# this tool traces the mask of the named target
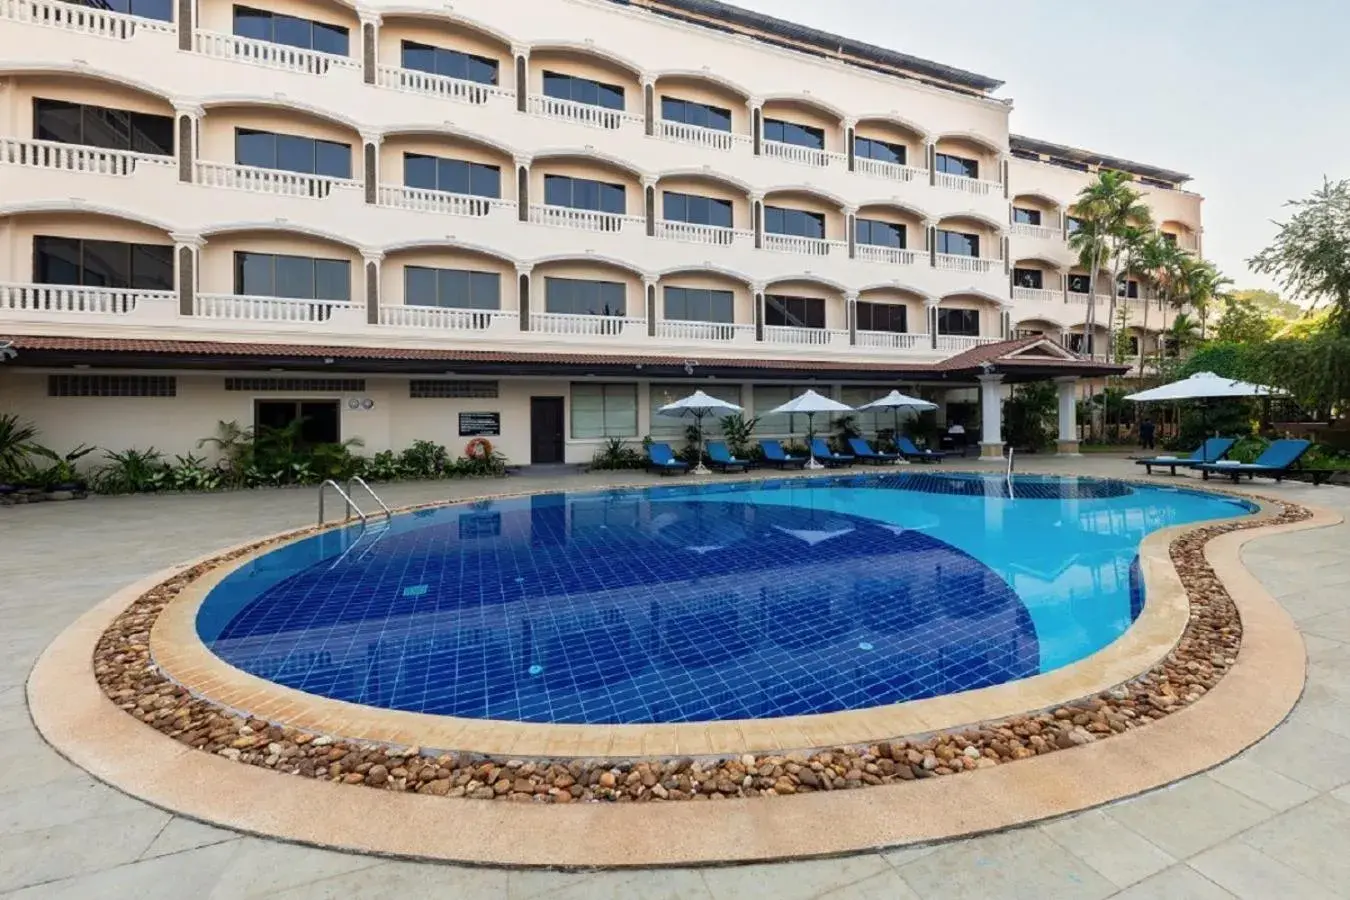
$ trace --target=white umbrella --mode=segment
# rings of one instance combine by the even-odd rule
[[[699,390],[693,394],[658,409],[657,413],[665,416],[695,419],[698,433],[698,463],[692,471],[695,474],[709,474],[709,470],[703,465],[702,456],[703,437],[702,432],[702,419],[709,414],[720,413],[736,413],[742,411],[742,407],[711,396]]]
[[[897,390],[892,390],[888,395],[858,407],[859,411],[870,409],[880,409],[891,408],[895,416],[893,440],[899,437],[898,413],[901,409],[934,410],[938,408],[936,403],[903,394]]]
[[[851,407],[823,396],[812,390],[808,391],[772,410],[770,414],[806,414],[808,418],[808,450],[810,454],[809,468],[815,469],[824,468],[816,460],[810,446],[811,441],[814,436],[813,418],[816,413],[851,412],[856,411]]]
[[[1211,372],[1199,372],[1185,379],[1126,396],[1124,399],[1139,402],[1218,398],[1235,398],[1259,396],[1270,396],[1279,392],[1269,387],[1235,380],[1219,376]]]

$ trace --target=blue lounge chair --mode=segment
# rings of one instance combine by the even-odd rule
[[[1236,443],[1236,439],[1215,437],[1205,440],[1202,445],[1186,457],[1154,457],[1136,460],[1136,464],[1145,466],[1147,474],[1151,475],[1153,466],[1170,468],[1170,474],[1175,476],[1178,467],[1191,468],[1201,463],[1212,462],[1223,459]]]
[[[725,442],[719,441],[712,441],[707,443],[706,448],[710,466],[715,469],[724,472],[739,470],[744,472],[748,467],[749,463],[748,459],[739,459],[731,454]]]
[[[1199,463],[1193,467],[1202,472],[1202,477],[1207,481],[1211,473],[1220,473],[1237,483],[1242,475],[1272,477],[1278,482],[1295,471],[1300,459],[1312,446],[1309,440],[1284,439],[1274,441],[1252,464],[1219,462]],[[1318,472],[1313,475],[1314,483],[1320,483]]]
[[[816,460],[830,467],[847,466],[852,466],[856,460],[853,455],[835,453],[831,450],[823,439],[818,437],[811,439],[810,446],[812,454]]]
[[[784,469],[789,467],[802,468],[806,465],[807,461],[806,457],[786,453],[778,440],[765,439],[759,442],[764,456],[765,465],[770,465],[780,469]]]
[[[907,460],[925,462],[925,463],[942,462],[949,454],[941,451],[921,450],[914,445],[910,438],[902,436],[897,438],[897,448],[902,456]]]
[[[674,472],[683,473],[687,472],[689,468],[688,464],[676,459],[670,446],[665,443],[651,443],[648,448],[648,471],[660,471],[663,474]]]
[[[859,438],[850,438],[848,442],[852,452],[859,460],[873,464],[893,463],[901,458],[899,454],[875,451],[866,439]]]

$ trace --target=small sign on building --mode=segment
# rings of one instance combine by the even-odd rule
[[[458,417],[458,430],[460,436],[500,436],[500,412],[459,412]]]

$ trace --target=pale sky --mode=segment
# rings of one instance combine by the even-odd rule
[[[1087,0],[966,0],[922,3],[903,0],[729,0],[738,5],[1005,81],[996,96],[1014,99],[1011,126],[1013,132],[1192,174],[1190,189],[1203,194],[1204,253],[1241,287],[1272,287],[1266,278],[1249,273],[1246,261],[1271,239],[1286,200],[1310,195],[1325,175],[1335,180],[1350,178],[1350,3],[1345,0],[1134,0],[1122,4]]]

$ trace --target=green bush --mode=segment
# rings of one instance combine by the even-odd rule
[[[622,438],[610,438],[593,456],[590,466],[591,471],[642,469],[646,467],[646,458],[643,452],[628,446]]]

